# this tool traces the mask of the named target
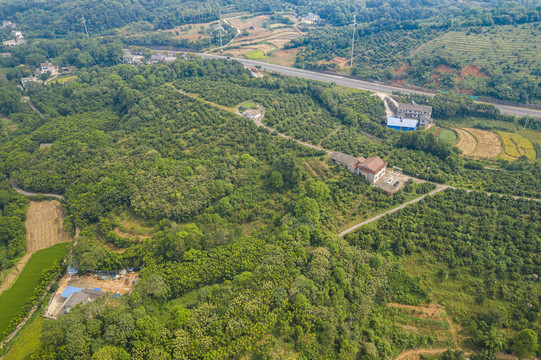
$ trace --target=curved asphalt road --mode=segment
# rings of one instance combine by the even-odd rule
[[[390,94],[394,91],[398,91],[409,94],[413,93],[430,96],[435,96],[433,94],[420,91],[396,87],[344,77],[339,75],[334,75],[272,64],[258,61],[230,57],[231,60],[239,61],[246,66],[253,67],[257,65],[267,71],[280,73],[285,75],[301,77],[306,79],[319,81],[329,83],[333,82],[342,86]],[[499,109],[502,113],[515,116],[528,116],[541,118],[541,111],[537,110],[497,104],[492,104]],[[196,55],[203,58],[214,59],[226,59],[227,57],[223,56],[197,53]]]

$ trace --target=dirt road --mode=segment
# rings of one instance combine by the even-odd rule
[[[248,118],[255,123],[256,126],[265,128],[266,129],[277,134],[279,136],[283,138],[292,140],[303,146],[318,150],[323,151],[331,155],[332,151],[328,150],[318,146],[310,144],[294,138],[285,134],[281,133],[270,127],[262,123],[262,119],[265,117],[266,109],[260,105],[259,106],[262,115],[258,118]],[[240,113],[239,109],[240,105],[236,109],[237,116],[238,115],[245,117]]]
[[[37,196],[38,194],[39,193],[30,192],[20,189],[15,183],[11,175],[10,176],[10,181],[12,186],[15,191],[23,195],[28,196]],[[51,197],[59,199],[63,199],[63,196],[61,195],[49,193],[44,193],[40,195],[42,195],[47,197]]]
[[[400,210],[406,207],[411,204],[416,203],[420,201],[429,195],[433,195],[444,190],[448,188],[449,186],[438,184],[435,190],[421,196],[392,209],[378,215],[374,217],[364,221],[349,228],[340,233],[339,236],[341,237],[357,229],[362,226],[366,225],[370,223],[378,220],[388,214],[391,214]]]

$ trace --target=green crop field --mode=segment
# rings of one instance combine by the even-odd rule
[[[39,349],[40,343],[41,332],[42,326],[45,320],[42,316],[36,316],[32,323],[25,328],[19,336],[14,343],[12,347],[5,357],[5,360],[20,360],[27,359],[31,354]]]
[[[445,129],[441,129],[441,130],[438,135],[438,138],[446,142],[455,143],[457,140],[456,134],[452,131]]]
[[[529,130],[520,130],[519,133],[520,134],[525,137],[528,138],[531,142],[541,144],[541,131]]]
[[[244,54],[245,57],[249,59],[261,59],[266,58],[266,57],[265,53],[261,50],[257,49],[259,50],[252,50],[245,53]]]
[[[75,79],[78,77],[74,75],[68,75],[66,76],[61,76],[51,81],[49,84],[51,84],[55,83],[64,84],[71,79]]]
[[[499,131],[498,132],[504,144],[506,155],[515,158],[525,155],[531,160],[536,160],[536,152],[531,141],[525,137],[519,134],[515,133],[510,133]]]
[[[36,287],[40,282],[42,272],[52,266],[56,260],[62,259],[66,254],[67,243],[61,243],[46,249],[41,250],[32,255],[25,267],[12,286],[0,295],[0,323],[0,334],[4,332],[13,318],[19,313],[24,306],[26,300],[32,296]]]
[[[491,28],[482,28],[482,32],[478,34],[473,33],[469,34],[465,31],[452,31],[444,34],[423,46],[417,53],[416,57],[428,57],[436,55],[440,55],[459,62],[464,66],[468,64],[474,64],[490,72],[495,70],[508,68],[524,74],[531,74],[532,70],[541,67],[541,37],[537,26],[528,24],[517,26],[498,26]]]

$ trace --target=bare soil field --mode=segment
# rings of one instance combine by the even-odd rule
[[[445,310],[442,306],[435,304],[430,304],[427,306],[419,306],[407,305],[396,303],[388,303],[387,305],[390,307],[395,307],[401,309],[406,310],[410,313],[414,314],[414,316],[427,319],[432,319],[441,320],[445,321]]]
[[[273,63],[278,65],[289,66],[293,66],[295,62],[296,56],[300,49],[289,49],[287,50],[280,50],[273,53],[271,57],[267,59],[268,62]]]
[[[464,128],[463,130],[467,131],[473,135],[477,139],[478,143],[476,150],[470,155],[476,157],[489,158],[495,158],[503,151],[503,147],[501,143],[500,137],[494,132],[471,128]]]
[[[48,200],[46,201],[31,201],[29,207],[25,224],[26,226],[26,244],[27,252],[15,266],[15,267],[6,277],[0,286],[0,293],[7,289],[14,281],[23,269],[33,253],[40,250],[47,248],[59,243],[72,241],[64,230],[63,224],[64,214],[60,202],[56,200]]]
[[[459,139],[457,145],[458,149],[462,151],[464,155],[470,155],[474,153],[477,147],[478,143],[476,138],[470,133],[469,132],[462,129],[457,128],[455,129],[459,135]]]
[[[71,241],[64,230],[63,223],[63,211],[59,201],[56,200],[52,201],[31,201],[26,220],[27,253],[32,253],[49,247],[58,243]]]

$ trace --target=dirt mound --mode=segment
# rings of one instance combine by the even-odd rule
[[[408,73],[409,66],[408,63],[404,63],[404,64],[399,67],[401,68],[396,69],[394,73],[396,74],[394,75],[404,74],[404,75]]]
[[[441,64],[434,68],[434,71],[438,71],[444,73],[452,72],[456,70],[446,65]]]
[[[480,78],[488,78],[488,75],[482,72],[480,68],[474,65],[466,65],[461,71],[461,76],[464,77],[468,75],[471,75]]]

